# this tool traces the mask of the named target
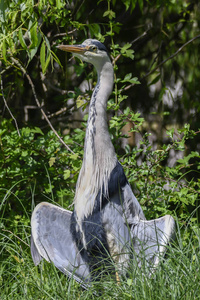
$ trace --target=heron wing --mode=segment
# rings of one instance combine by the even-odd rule
[[[144,262],[150,265],[155,267],[159,263],[160,257],[164,255],[166,248],[170,241],[174,238],[175,228],[175,222],[172,216],[166,214],[166,216],[153,220],[148,221],[144,220],[140,220],[138,224],[132,226],[131,233],[133,244],[134,253],[136,254],[136,259],[140,266]]]
[[[117,161],[116,165],[115,166],[110,174],[110,177],[108,181],[108,189],[109,197],[110,197],[109,201],[113,202],[115,200],[116,202],[116,193],[118,193],[118,197],[117,202],[123,207],[123,211],[126,221],[129,225],[138,223],[140,219],[145,219],[142,209],[139,203],[134,195],[126,177],[123,168],[121,164]]]
[[[87,265],[84,262],[72,238],[72,235],[70,231],[70,226],[71,212],[57,206],[45,202],[38,204],[32,215],[31,224],[32,231],[31,240],[31,252],[34,263],[38,265],[42,258],[43,258],[49,262],[53,262],[56,267],[65,274],[69,276],[69,277],[73,276],[74,279],[79,282],[85,287],[85,283],[89,282],[90,278],[89,269]]]
[[[131,241],[131,237],[130,230],[124,222],[123,211],[122,207],[118,203],[118,193],[113,196],[111,200],[104,208],[102,212],[102,220],[105,231],[110,253],[113,259],[118,265],[119,270],[123,273],[127,271],[127,268],[130,257]]]
[[[124,187],[123,186],[121,190],[122,192],[123,202],[124,212],[126,220],[126,221],[129,225],[133,224],[137,224],[140,220],[144,220],[146,219],[144,215],[143,211],[131,188],[129,183],[127,182]]]
[[[130,229],[133,246],[133,250],[136,255],[136,260],[140,265],[143,259],[155,267],[159,262],[160,257],[165,253],[167,245],[173,237],[175,233],[175,222],[172,216],[167,215],[163,217],[153,220],[147,221],[145,217],[141,207],[139,203],[134,195],[129,183],[128,184],[128,180],[125,185],[121,187],[121,197],[123,201],[123,207],[125,220],[124,221]]]

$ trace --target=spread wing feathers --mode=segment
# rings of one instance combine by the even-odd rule
[[[123,186],[121,190],[123,200],[123,204],[124,212],[126,218],[126,222],[130,225],[132,225],[137,224],[140,220],[144,220],[146,219],[144,215],[143,211],[138,201],[134,195],[129,183],[127,182],[124,187]]]
[[[175,230],[175,221],[172,216],[166,214],[165,216],[157,219],[148,221],[144,220],[140,220],[138,224],[132,226],[131,231],[131,235],[133,243],[133,247],[134,255],[140,267],[141,263],[145,263],[149,266],[156,267],[158,264],[160,259],[165,253],[168,243],[174,238]]]
[[[102,215],[102,219],[103,227],[105,228],[106,236],[111,256],[114,261],[118,266],[120,273],[126,273],[127,269],[130,258],[131,240],[130,230],[125,223],[124,220],[122,207],[117,203],[118,194],[112,197],[112,202],[109,202],[103,210]]]
[[[56,267],[65,274],[73,278],[80,283],[83,287],[87,288],[89,286],[88,282],[90,281],[90,275],[88,266],[84,262],[75,244],[72,239],[72,236],[70,230],[70,224],[71,212],[57,206],[45,202],[38,204],[32,215],[31,224],[32,229],[31,244],[31,252],[33,260],[35,265],[38,265],[43,258],[49,262],[53,262]]]
[[[91,278],[88,265],[83,260],[73,240],[70,231],[70,226],[71,212],[51,204],[43,202],[36,207],[32,215],[31,224],[32,229],[31,244],[31,253],[35,265],[38,265],[43,258],[49,262],[53,262],[56,267],[62,272],[70,277],[72,277],[85,288],[88,288]],[[148,221],[140,219],[136,222],[131,222],[130,231],[124,222],[122,207],[120,205],[113,210],[113,204],[119,201],[113,197],[113,202],[107,205],[103,217],[103,224],[105,228],[111,254],[115,262],[126,267],[130,257],[129,250],[132,244],[134,254],[134,258],[137,262],[139,267],[145,261],[148,265],[155,266],[159,263],[159,259],[165,253],[167,245],[173,237],[175,230],[175,221],[171,216],[167,215],[158,219]]]

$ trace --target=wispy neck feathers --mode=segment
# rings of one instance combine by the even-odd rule
[[[84,217],[88,217],[92,213],[97,195],[100,192],[104,190],[105,197],[107,197],[108,189],[108,181],[111,173],[117,162],[117,160],[114,148],[112,144],[108,130],[106,109],[108,98],[112,91],[113,85],[113,68],[109,58],[100,66],[95,66],[98,73],[98,81],[93,93],[90,104],[87,128],[84,149],[84,157],[76,188],[75,203],[75,209],[78,223],[80,224]]]

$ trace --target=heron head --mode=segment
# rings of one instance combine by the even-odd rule
[[[93,64],[97,69],[99,65],[101,65],[107,61],[110,60],[108,52],[106,48],[102,43],[97,40],[93,39],[86,39],[82,44],[78,45],[60,45],[57,47],[61,50],[73,53],[73,55],[79,58],[84,61]]]

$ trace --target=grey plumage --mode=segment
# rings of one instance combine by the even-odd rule
[[[35,265],[39,264],[42,258],[43,258],[49,262],[51,262],[61,271],[70,277],[72,276],[85,287],[85,284],[90,281],[90,276],[88,267],[83,260],[75,244],[72,239],[72,236],[69,229],[70,227],[71,212],[63,209],[57,206],[45,202],[38,204],[32,215],[31,224],[32,233],[31,240],[31,252],[33,260]]]
[[[90,104],[84,149],[84,157],[76,188],[73,213],[47,203],[39,204],[32,215],[32,254],[35,265],[40,262],[41,257],[53,262],[57,268],[69,276],[73,275],[75,279],[84,285],[95,278],[92,273],[97,265],[110,254],[113,259],[117,264],[122,273],[126,272],[130,259],[132,249],[135,254],[135,259],[140,265],[142,253],[147,260],[149,264],[157,265],[159,261],[159,255],[164,253],[166,246],[174,232],[174,219],[169,216],[146,222],[141,206],[135,197],[127,180],[122,167],[117,160],[114,148],[112,144],[108,130],[106,110],[107,102],[113,86],[113,67],[105,47],[99,41],[88,39],[82,45],[74,46],[60,46],[61,50],[72,52],[81,59],[91,63],[95,66],[98,76],[98,81],[93,93]]]

